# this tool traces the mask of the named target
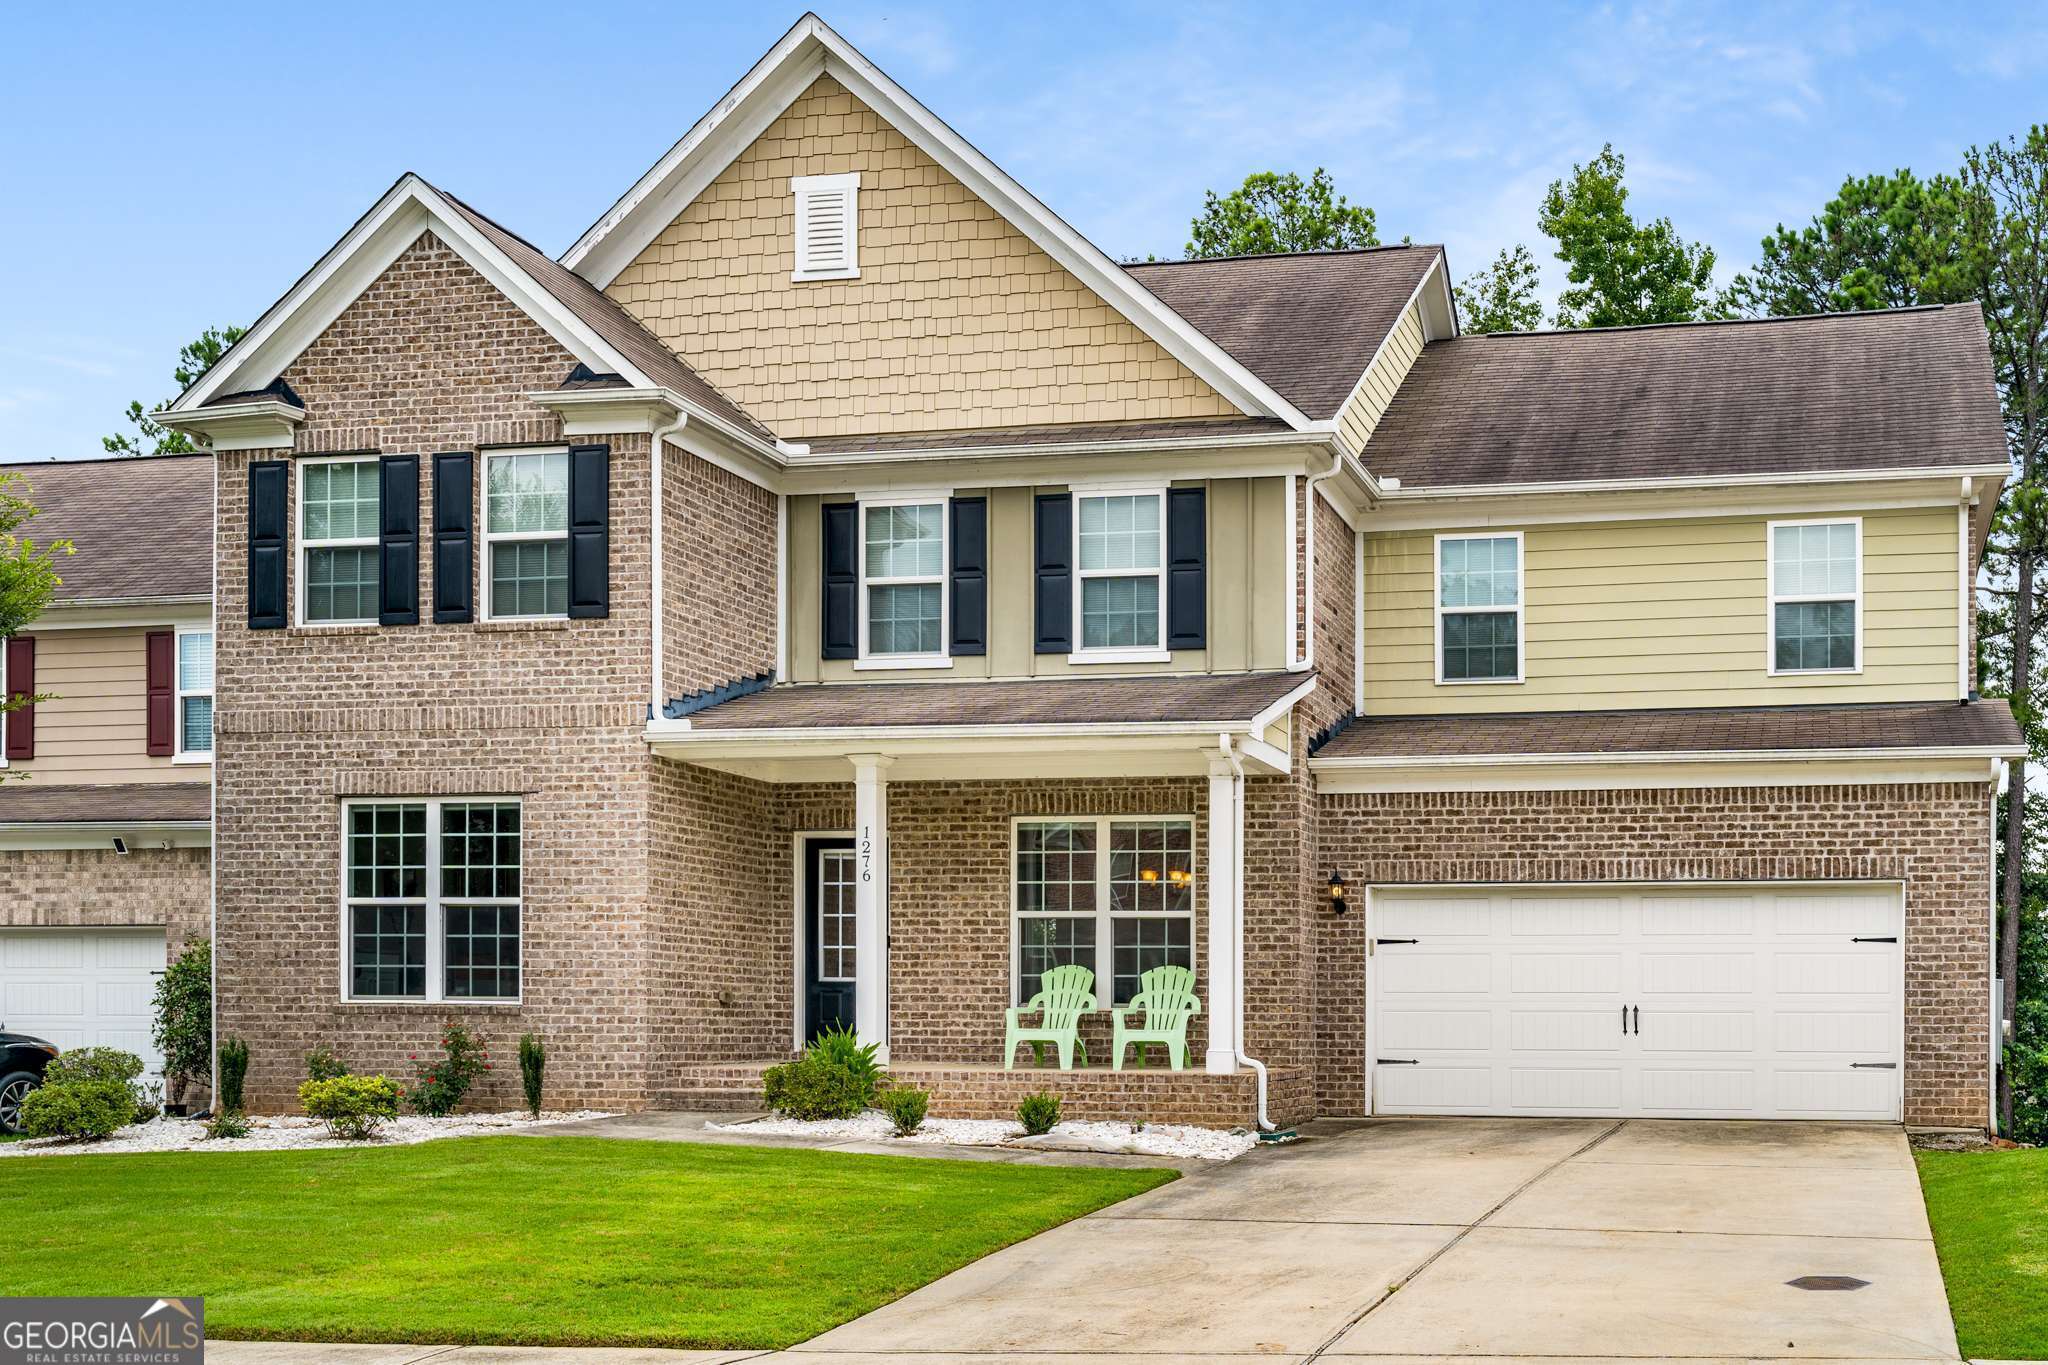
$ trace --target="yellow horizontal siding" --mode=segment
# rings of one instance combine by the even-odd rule
[[[1425,342],[1425,335],[1417,306],[1411,303],[1403,312],[1383,348],[1365,374],[1358,388],[1338,414],[1338,426],[1355,450],[1365,446]]]
[[[1365,687],[1368,713],[1398,714],[1946,699],[1955,695],[1957,671],[1957,523],[1952,508],[1878,510],[1862,516],[1864,563],[1863,669],[1860,674],[1770,676],[1766,516],[1535,526],[1524,529],[1525,682],[1518,684],[1436,684],[1433,531],[1369,533],[1366,538]]]
[[[10,765],[45,784],[205,780],[207,768],[172,764],[170,759],[146,755],[146,629],[33,630],[36,642],[36,690],[49,696],[35,708],[36,757]]]

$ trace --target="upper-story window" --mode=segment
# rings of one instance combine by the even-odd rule
[[[1079,492],[1075,493],[1075,613],[1079,622],[1078,653],[1136,660],[1163,657],[1165,498],[1162,489]]]
[[[214,666],[213,635],[209,629],[181,629],[176,633],[175,670],[177,746],[176,760],[204,761],[210,758],[213,748],[213,704]]]
[[[300,622],[307,624],[374,624],[378,616],[379,465],[376,456],[301,460],[300,465]]]
[[[1522,682],[1522,536],[1518,533],[1469,536],[1446,535],[1437,537],[1435,612],[1439,683]]]
[[[859,273],[857,243],[859,173],[792,177],[791,186],[795,200],[795,266],[791,279],[801,281],[857,278]]]
[[[567,617],[569,572],[568,506],[569,454],[563,449],[496,452],[486,455],[485,504],[485,538],[487,549],[486,617],[491,619]]]
[[[1860,622],[1862,607],[1860,519],[1770,524],[1769,588],[1772,629],[1771,674],[1811,672],[1854,672],[1860,668]]]
[[[942,500],[862,502],[861,579],[861,658],[886,659],[891,667],[947,664],[945,583],[946,549],[946,502]]]

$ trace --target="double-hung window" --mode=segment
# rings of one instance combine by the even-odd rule
[[[344,925],[347,997],[354,999],[447,1000],[518,1000],[521,974],[521,804],[515,799],[463,799],[418,801],[355,801],[344,806]]]
[[[1022,1004],[1039,990],[1043,973],[1055,966],[1079,964],[1094,972],[1096,997],[1106,1005],[1126,1003],[1139,991],[1141,973],[1162,965],[1194,966],[1193,821],[1185,817],[1021,820],[1015,825],[1014,892],[1016,1001]]]
[[[1164,567],[1165,493],[1157,488],[1141,490],[1084,490],[1075,492],[1075,615],[1079,623],[1077,660],[1134,662],[1169,658],[1163,642],[1165,594]]]
[[[569,579],[569,453],[562,449],[493,452],[486,455],[485,498],[485,538],[488,555],[486,613],[488,619],[567,618]]]
[[[946,645],[946,500],[936,499],[862,501],[860,554],[861,596],[860,603],[861,661],[892,667],[940,667],[949,663]]]
[[[1519,532],[1483,535],[1439,535],[1436,540],[1435,610],[1438,683],[1522,682],[1522,538]]]
[[[175,638],[176,750],[174,762],[210,762],[213,745],[213,636],[209,629],[179,629]]]
[[[1769,587],[1772,639],[1769,673],[1854,672],[1860,668],[1862,594],[1860,520],[1771,523],[1769,527]]]
[[[374,624],[378,617],[379,461],[375,456],[299,460],[300,518],[300,621],[304,624]]]

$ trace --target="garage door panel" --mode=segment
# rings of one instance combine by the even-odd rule
[[[21,934],[17,935],[0,935],[0,971],[76,970],[83,967],[88,946],[77,934]]]
[[[161,970],[165,964],[165,949],[161,932],[150,934],[110,933],[92,935],[87,941],[92,945],[95,965],[104,970],[151,972]]]
[[[1836,1013],[1807,1010],[1780,1010],[1773,1017],[1775,1051],[1787,1054],[1860,1054],[1881,1057],[1889,1054],[1893,1048],[1894,1020],[1881,1010]]]
[[[1783,952],[1775,959],[1776,989],[1780,995],[1857,995],[1883,997],[1889,993],[1894,971],[1892,956],[1887,952],[1838,951],[1834,952]]]
[[[161,1076],[161,1059],[150,1039],[155,985],[165,965],[165,937],[163,929],[120,928],[112,929],[0,929],[0,1020],[10,1029],[42,1037],[66,1050],[87,1046],[115,1047],[139,1055],[152,1076]]]
[[[1757,956],[1749,952],[1722,952],[1703,949],[1692,951],[1661,951],[1644,953],[1641,957],[1641,990],[1644,995],[1749,995],[1755,990],[1757,982]]]
[[[1642,1109],[1646,1112],[1680,1115],[1702,1115],[1749,1111],[1755,1109],[1757,1076],[1752,1068],[1683,1068],[1645,1067],[1642,1073]]]
[[[1414,1050],[1489,1052],[1492,1045],[1492,1014],[1486,1010],[1424,1010],[1388,1009],[1381,1017],[1381,1048],[1395,1052]]]
[[[1895,1117],[1895,1072],[1880,1069],[1854,1070],[1831,1067],[1798,1070],[1779,1068],[1774,1075],[1776,1109],[1782,1114],[1807,1116],[1882,1118]]]
[[[1383,937],[1417,936],[1426,928],[1433,939],[1486,938],[1494,933],[1494,902],[1488,897],[1446,897],[1426,904],[1396,901],[1384,907],[1374,906],[1372,932]]]
[[[1775,902],[1775,930],[1780,937],[1817,937],[1835,939],[1864,935],[1884,935],[1896,932],[1895,898],[1875,895],[1780,895]]]
[[[1598,1008],[1539,1010],[1514,1010],[1509,1017],[1510,1050],[1517,1053],[1597,1052],[1618,1053],[1622,1037],[1615,1009]]]
[[[1421,952],[1387,957],[1379,989],[1390,996],[1429,994],[1488,994],[1492,984],[1492,961],[1489,955],[1481,953],[1443,953]]]
[[[1402,1112],[1482,1113],[1496,1108],[1492,1091],[1493,1068],[1484,1065],[1448,1066],[1384,1066],[1379,1069],[1379,1089],[1390,1106]]]
[[[4,992],[5,1005],[0,1015],[16,1031],[25,1031],[18,1021],[31,1016],[64,1019],[82,1019],[87,1015],[85,983],[74,980],[22,980],[8,982]]]
[[[1518,1066],[1511,1069],[1509,1080],[1510,1102],[1516,1109],[1541,1112],[1612,1112],[1621,1109],[1623,1081],[1621,1068],[1545,1067]]]
[[[1645,937],[1709,937],[1742,938],[1755,933],[1755,906],[1749,897],[1654,895],[1642,897],[1641,931]]]
[[[1620,953],[1589,953],[1516,951],[1510,957],[1510,989],[1516,995],[1608,995],[1620,990],[1622,959]]]
[[[1750,1053],[1756,1050],[1758,1033],[1756,1013],[1751,1011],[1672,1010],[1650,1009],[1641,1014],[1639,1030],[1635,1035],[1645,1053]]]
[[[1516,938],[1549,938],[1590,936],[1610,937],[1621,932],[1621,902],[1617,899],[1512,898],[1509,903],[1509,931]]]

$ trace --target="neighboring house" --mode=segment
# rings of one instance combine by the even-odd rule
[[[2007,463],[1977,309],[1516,337],[1459,337],[1440,247],[1119,267],[813,17],[806,17],[558,262],[418,176],[405,175],[162,420],[208,441],[217,457],[219,1027],[252,1045],[251,1101],[286,1106],[309,1047],[395,1073],[454,1015],[506,1048],[521,1031],[549,1037],[553,1100],[606,1106],[752,1105],[760,1071],[830,1023],[849,1022],[945,1112],[1005,1113],[1027,1089],[1055,1088],[1075,1113],[1230,1122],[1372,1112],[1868,1118],[1981,1128],[1989,1105],[1993,795],[2001,761],[2021,751],[2009,712],[1973,696],[1971,581]],[[1155,964],[1192,966],[1202,1004],[1189,1071],[1002,1071],[1003,1012],[1058,963],[1089,965],[1105,1007]],[[1082,1035],[1100,1065],[1110,1030],[1098,1015]]]
[[[11,697],[43,697],[0,718],[6,736],[0,774],[0,1026],[49,1038],[65,1047],[100,1044],[129,1049],[160,1065],[150,1041],[151,994],[168,958],[208,932],[211,807],[213,459],[203,454],[7,465],[39,512],[19,533],[39,545],[68,539],[75,551],[57,560],[61,583],[50,605],[27,631],[0,644],[0,688]]]

